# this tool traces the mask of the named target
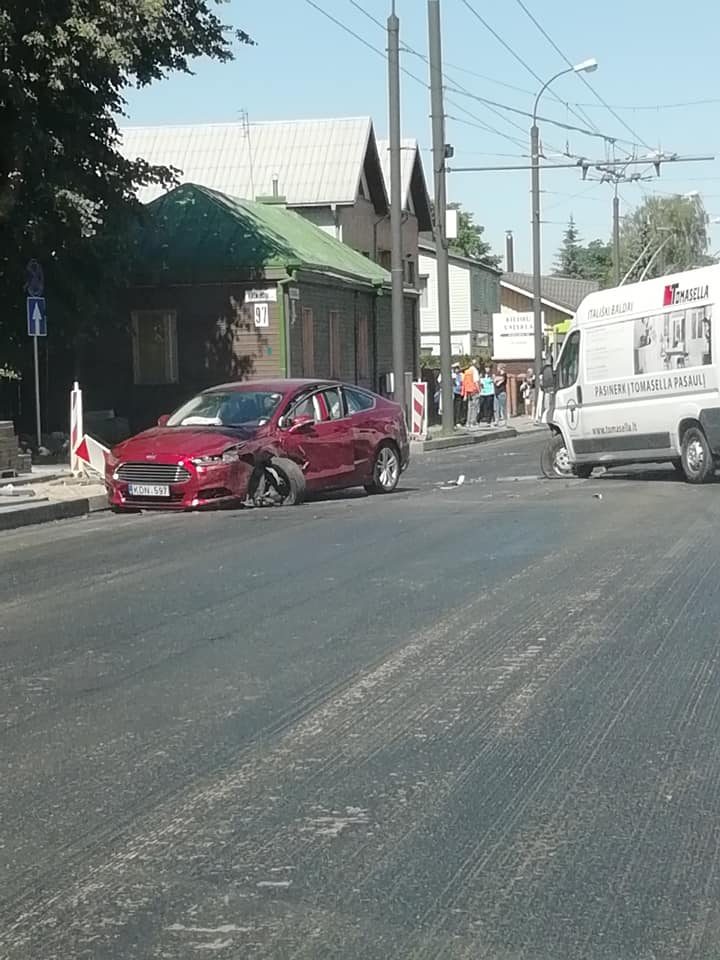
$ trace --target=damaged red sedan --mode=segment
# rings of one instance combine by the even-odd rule
[[[362,388],[329,381],[279,379],[227,384],[209,389],[195,396],[169,417],[161,417],[157,426],[117,445],[107,457],[106,480],[110,505],[118,511],[144,509],[190,509],[236,505],[299,504],[307,494],[362,485],[370,493],[392,493],[409,461],[409,443],[403,412],[398,405]]]

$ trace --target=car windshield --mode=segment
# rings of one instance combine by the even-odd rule
[[[204,392],[196,396],[181,407],[168,419],[167,426],[171,427],[188,426],[209,426],[232,427],[260,426],[268,421],[282,399],[282,394],[276,392],[254,391]]]

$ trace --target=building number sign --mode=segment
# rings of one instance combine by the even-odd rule
[[[267,303],[254,303],[252,306],[254,318],[254,326],[257,328],[265,328],[269,327],[269,307]]]

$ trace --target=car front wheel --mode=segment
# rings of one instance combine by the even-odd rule
[[[265,463],[252,478],[249,491],[249,500],[256,506],[271,506],[278,505],[287,506],[301,504],[305,497],[306,484],[304,475],[299,465],[289,458],[273,457],[269,462]]]
[[[373,477],[371,482],[365,485],[366,491],[370,494],[385,494],[393,492],[396,488],[399,481],[401,469],[399,453],[394,445],[390,443],[386,443],[380,446],[376,454],[373,469]]]
[[[699,427],[690,427],[685,433],[682,441],[681,458],[682,468],[688,483],[699,484],[707,482],[712,476],[714,472],[714,464],[712,452],[704,433]]]

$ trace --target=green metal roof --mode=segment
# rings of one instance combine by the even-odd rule
[[[187,282],[202,275],[210,279],[241,274],[255,275],[267,269],[283,270],[304,269],[315,272],[336,274],[376,285],[390,284],[390,274],[381,267],[280,203],[263,203],[234,198],[196,184],[183,184],[146,206],[147,216],[137,238],[136,249],[139,272],[179,275]]]

